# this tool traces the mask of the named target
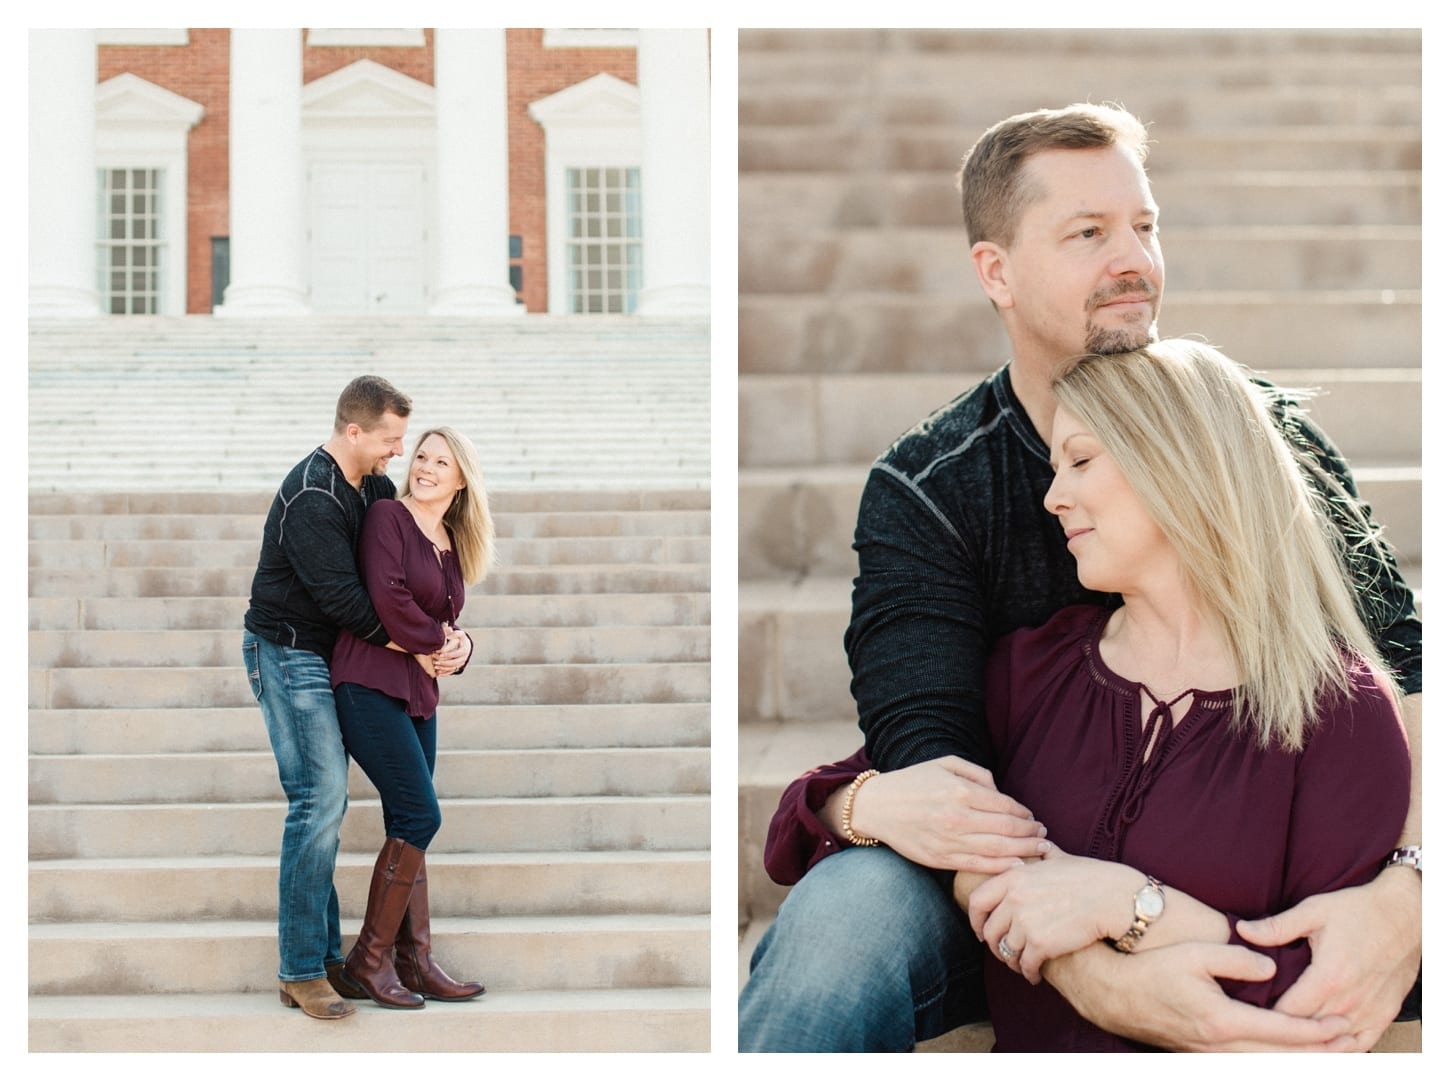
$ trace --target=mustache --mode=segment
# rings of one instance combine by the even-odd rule
[[[1125,280],[1118,281],[1093,293],[1087,300],[1086,308],[1090,310],[1125,295],[1132,294],[1141,295],[1150,300],[1156,299],[1159,291],[1146,279],[1141,277],[1135,281]]]

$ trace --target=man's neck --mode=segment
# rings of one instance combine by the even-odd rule
[[[350,485],[359,490],[361,486],[363,470],[352,463],[349,453],[350,446],[335,434],[323,447],[342,472]]]
[[[1055,410],[1055,401],[1051,388],[1052,379],[1060,364],[1040,358],[1014,357],[1008,366],[1008,374],[1013,392],[1024,409],[1044,444],[1049,444],[1052,422]]]

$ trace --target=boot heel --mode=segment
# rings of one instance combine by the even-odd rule
[[[279,997],[281,1004],[288,1007],[295,1008],[300,1008],[298,1003],[285,991],[279,989]]]

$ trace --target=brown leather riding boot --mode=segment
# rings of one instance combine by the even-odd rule
[[[424,999],[405,988],[399,980],[393,961],[393,945],[404,917],[424,853],[398,838],[388,838],[380,852],[373,871],[363,925],[344,965],[347,976],[358,982],[371,998],[380,1005],[391,1008],[412,1009],[425,1006]]]
[[[326,978],[319,978],[311,980],[296,982],[279,981],[279,998],[283,1005],[300,1009],[309,1017],[327,1020],[344,1018],[355,1013],[356,1008],[338,998]]]
[[[483,995],[486,988],[479,982],[458,982],[438,967],[431,953],[431,935],[425,862],[419,868],[407,910],[400,925],[396,943],[395,967],[400,980],[406,988],[427,998],[443,1001],[463,1001]]]

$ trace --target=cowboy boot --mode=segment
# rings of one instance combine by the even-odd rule
[[[327,978],[319,978],[297,982],[279,981],[279,997],[282,1004],[289,1007],[299,1008],[309,1017],[327,1020],[344,1018],[355,1013],[357,1009],[333,994]]]
[[[456,981],[439,968],[431,953],[431,937],[425,861],[421,862],[407,909],[400,924],[396,942],[395,969],[404,987],[427,998],[444,1001],[462,1001],[481,996],[486,990],[481,983]]]
[[[363,925],[344,965],[345,973],[359,984],[376,1003],[389,1008],[412,1009],[424,1006],[424,999],[408,990],[399,982],[392,958],[393,944],[404,916],[424,852],[398,838],[387,838],[375,863]]]
[[[365,999],[369,997],[364,987],[346,973],[344,962],[326,965],[327,979],[334,991],[344,999]]]

